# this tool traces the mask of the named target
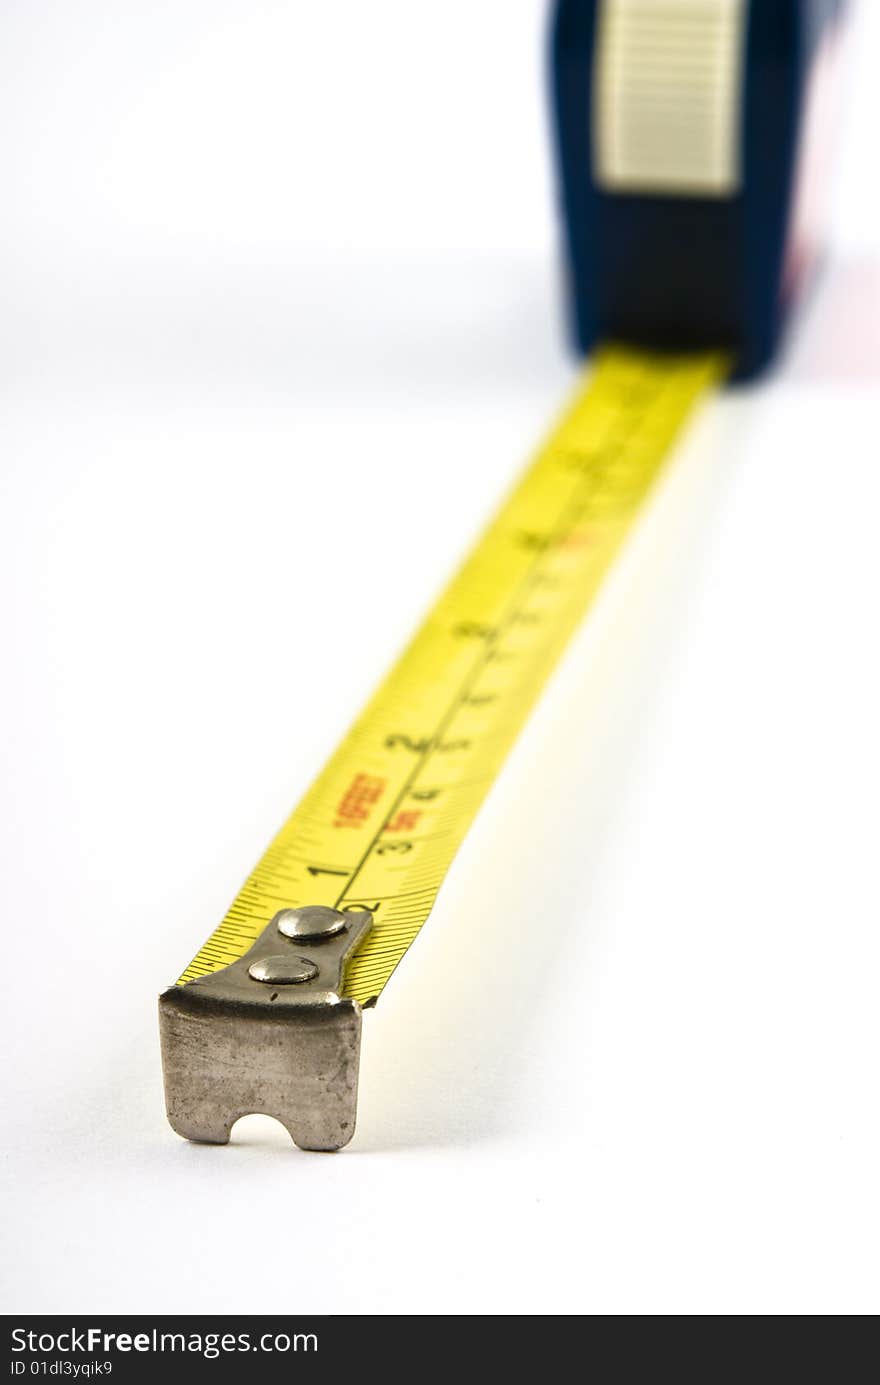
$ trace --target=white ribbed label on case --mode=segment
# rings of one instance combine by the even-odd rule
[[[737,191],[741,175],[741,117],[744,51],[749,0],[600,0],[594,79],[593,159],[596,182],[609,191],[725,197]]]

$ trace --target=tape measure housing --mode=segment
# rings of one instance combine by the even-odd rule
[[[820,259],[824,227],[825,156],[835,121],[833,109],[846,0],[557,0],[552,30],[551,66],[561,206],[564,220],[569,311],[577,349],[588,352],[597,340],[617,340],[652,349],[687,350],[722,348],[732,353],[734,378],[749,378],[771,362],[790,312],[802,296]]]

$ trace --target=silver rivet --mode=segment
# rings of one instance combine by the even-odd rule
[[[299,908],[282,910],[275,916],[273,921],[283,936],[299,941],[316,941],[336,935],[346,929],[348,920],[345,914],[326,906],[306,906]]]
[[[256,981],[280,985],[299,984],[313,979],[318,973],[318,967],[309,959],[289,954],[273,954],[253,962],[248,969],[249,976]]]

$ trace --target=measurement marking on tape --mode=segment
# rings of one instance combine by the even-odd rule
[[[672,357],[608,347],[599,353],[591,376],[329,762],[268,848],[216,929],[179,979],[179,985],[211,974],[241,959],[279,909],[321,904],[341,911],[372,910],[373,928],[345,964],[343,993],[365,1005],[376,998],[423,925],[455,853],[537,696],[604,577],[663,465],[671,444],[699,398],[725,374],[726,359],[718,354]]]

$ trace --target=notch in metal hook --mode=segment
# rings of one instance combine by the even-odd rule
[[[158,1001],[167,1115],[172,1128],[186,1139],[226,1144],[235,1121],[245,1114],[266,1113],[281,1122],[300,1149],[334,1151],[349,1143],[355,1127],[362,1015],[358,1002],[339,996],[346,962],[372,927],[372,915],[367,909],[344,913],[319,905],[278,912],[244,957],[222,970],[165,991]]]

